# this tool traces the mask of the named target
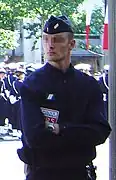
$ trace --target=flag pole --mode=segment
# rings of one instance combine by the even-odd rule
[[[103,42],[102,42],[104,54],[104,63],[102,64],[106,65],[104,64],[109,64],[108,55],[108,5],[107,3],[105,11],[103,12],[105,12],[104,25],[103,38]]]
[[[86,32],[86,49],[89,50],[89,41],[90,27],[91,17],[94,4],[89,1],[91,0],[87,0],[85,1],[86,9],[85,7],[86,17],[86,30],[85,28]]]
[[[109,112],[109,119],[112,129],[112,130],[109,141],[109,175],[109,179],[112,180],[116,180],[116,0],[108,0],[108,10],[109,30],[109,60],[110,64],[109,77]]]
[[[88,51],[89,47],[89,39],[90,29],[90,25],[86,25],[86,48]]]
[[[108,50],[108,4],[107,6],[105,16],[104,27],[103,40],[103,48],[104,50]]]

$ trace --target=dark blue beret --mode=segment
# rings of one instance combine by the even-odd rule
[[[52,15],[46,22],[44,27],[43,32],[47,33],[48,34],[54,34],[64,32],[72,32],[73,34],[73,30],[72,29],[70,20],[65,16],[60,16],[56,17]]]

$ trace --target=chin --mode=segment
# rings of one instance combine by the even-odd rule
[[[52,61],[55,62],[60,61],[58,59],[54,57],[55,58],[51,57],[48,57],[48,61]]]
[[[47,60],[53,62],[60,62],[64,60],[64,58],[56,57],[48,57]]]

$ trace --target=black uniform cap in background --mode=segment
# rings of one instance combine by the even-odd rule
[[[56,17],[52,15],[46,22],[44,27],[43,32],[47,33],[48,34],[54,34],[64,32],[72,32],[73,34],[73,29],[72,29],[70,20],[65,16],[60,16]]]

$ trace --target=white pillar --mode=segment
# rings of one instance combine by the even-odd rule
[[[27,30],[25,28],[23,31],[23,42],[24,58],[24,62],[29,63],[34,63],[38,62],[36,63],[41,63],[41,48],[42,50],[41,45],[41,39],[42,38],[38,39],[36,46],[37,49],[32,51],[32,47],[35,40],[35,37],[31,37],[30,39],[26,39],[27,36],[29,36],[29,34]],[[29,19],[25,18],[23,22],[24,22],[24,24],[28,23],[32,23],[33,21]],[[35,22],[37,22],[36,18],[34,21]]]

